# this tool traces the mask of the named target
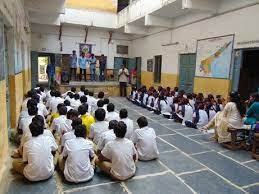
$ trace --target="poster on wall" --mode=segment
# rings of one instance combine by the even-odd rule
[[[208,39],[198,40],[197,45],[197,49],[196,54],[197,52],[196,63],[196,69],[195,76],[200,77],[218,78],[227,79],[229,78],[232,56],[234,41],[234,35],[227,35],[229,36],[225,36],[210,38]]]
[[[153,72],[153,59],[148,59],[147,62],[147,71],[149,72]]]
[[[79,54],[81,55],[82,52],[86,53],[84,54],[88,54],[92,53],[92,45],[90,44],[79,44]]]

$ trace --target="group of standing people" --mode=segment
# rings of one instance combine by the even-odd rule
[[[70,57],[70,80],[72,80],[76,78],[76,73],[78,65],[80,69],[79,79],[80,81],[82,80],[82,76],[84,76],[84,80],[87,81],[86,75],[86,71],[89,67],[90,69],[90,80],[92,81],[96,81],[96,66],[97,60],[94,54],[87,54],[83,52],[82,52],[80,57],[79,58],[78,60],[77,56],[75,49]],[[106,66],[106,60],[103,54],[102,54],[99,61],[99,71],[100,69],[99,81],[105,81],[105,76],[104,74]]]

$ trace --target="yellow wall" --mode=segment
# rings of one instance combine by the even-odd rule
[[[30,69],[27,69],[22,71],[23,81],[23,92],[24,94],[31,89],[31,74]]]
[[[7,158],[8,150],[8,141],[7,120],[6,101],[6,82],[4,81],[0,81],[0,111],[1,109],[0,118],[0,183],[2,179],[4,174],[4,171],[6,167],[5,162]]]
[[[117,11],[117,3],[113,3],[115,2],[112,0],[66,0],[65,6],[68,8],[81,9],[92,9],[96,10],[107,11],[116,13]]]
[[[14,75],[10,75],[9,78],[10,96],[10,104],[11,124],[11,128],[15,128],[17,125],[17,121],[19,116],[21,105],[23,101],[24,94],[23,90],[23,86],[30,83],[23,83],[23,73],[21,73]]]
[[[208,94],[221,95],[226,98],[227,97],[229,92],[231,89],[231,81],[229,80],[224,79],[206,78],[195,77],[194,82],[194,93],[198,93],[201,92],[205,94]]]
[[[142,85],[144,85],[148,87],[153,86],[160,86],[160,85],[164,87],[168,87],[168,86],[172,88],[176,86],[178,86],[178,75],[173,74],[163,73],[161,75],[161,83],[154,83],[154,73],[152,72],[142,71],[141,74],[141,81]]]

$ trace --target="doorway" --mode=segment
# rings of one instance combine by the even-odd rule
[[[179,89],[182,90],[183,90],[188,93],[192,93],[193,92],[194,78],[195,74],[196,58],[196,54],[181,54],[180,57],[180,62],[179,79]]]
[[[137,75],[137,84],[136,82],[137,88],[139,88],[141,87],[141,73],[142,59],[141,57],[136,57],[136,61]]]
[[[254,93],[259,91],[259,62],[259,49],[248,49],[244,50],[239,50],[239,54],[237,56],[237,50],[235,59],[233,76],[232,79],[234,88],[233,86],[233,89],[237,89],[241,96],[244,100],[248,98],[251,93]],[[238,66],[238,60],[239,62],[239,71],[237,70]]]
[[[156,56],[155,57],[155,61],[154,76],[154,83],[161,83],[161,78],[162,62],[162,55],[158,55]]]

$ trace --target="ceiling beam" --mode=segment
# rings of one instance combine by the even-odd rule
[[[158,16],[156,16],[148,14],[148,15],[145,16],[145,26],[149,26],[164,27],[168,28],[172,27],[172,19],[164,17]]]
[[[146,27],[139,26],[128,24],[127,23],[124,27],[124,33],[133,34],[135,34],[144,35],[148,33],[148,28]]]
[[[216,13],[218,9],[219,5],[220,2],[216,0],[182,0],[182,9],[190,9],[202,11],[211,12]]]

